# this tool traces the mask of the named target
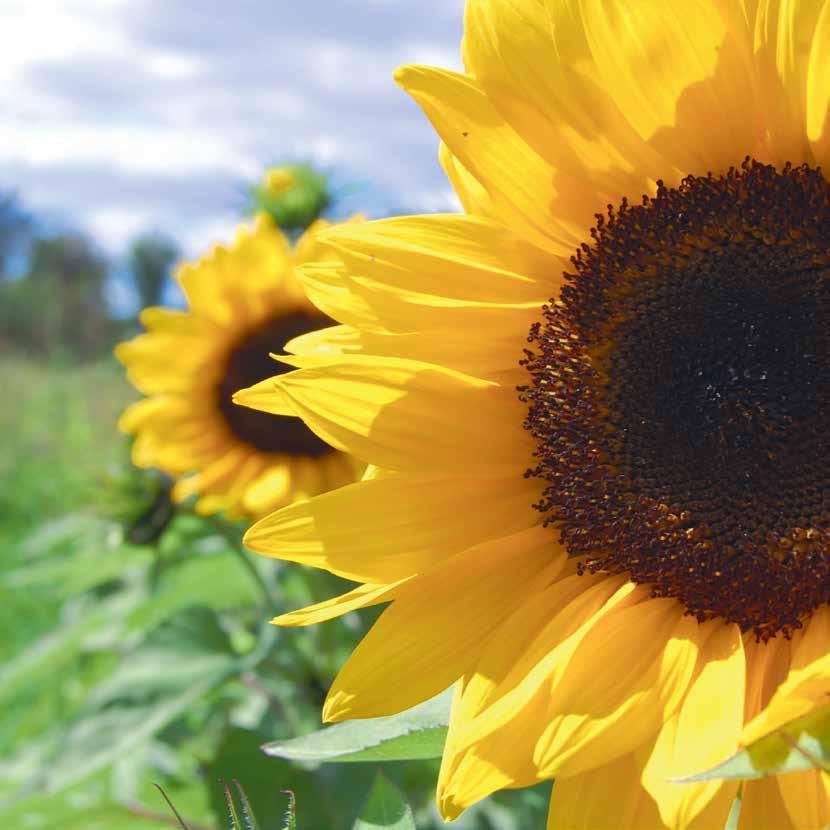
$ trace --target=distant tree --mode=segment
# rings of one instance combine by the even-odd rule
[[[0,286],[0,337],[32,353],[45,356],[64,354],[82,359],[96,356],[108,348],[112,337],[112,328],[104,292],[109,270],[108,263],[85,237],[75,232],[36,239],[32,245],[28,271],[18,279],[8,280]]]
[[[128,269],[135,286],[142,307],[161,304],[164,288],[172,266],[179,256],[179,249],[175,241],[159,233],[146,233],[135,239],[131,244],[128,259]]]
[[[7,279],[10,261],[17,253],[22,253],[22,249],[29,240],[33,229],[33,218],[23,210],[17,197],[13,192],[6,192],[0,191],[0,280]]]

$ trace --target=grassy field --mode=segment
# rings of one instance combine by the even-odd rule
[[[24,565],[28,542],[35,532],[57,519],[97,504],[105,477],[124,454],[127,445],[115,426],[122,408],[136,396],[114,360],[86,366],[48,366],[22,358],[4,358],[0,360],[0,392],[5,402],[0,408],[0,561],[4,571]],[[53,623],[56,608],[47,595],[3,589],[0,595],[0,622],[6,635],[0,645],[0,659],[7,659]]]

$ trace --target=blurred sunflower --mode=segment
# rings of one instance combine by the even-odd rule
[[[196,509],[203,514],[225,509],[232,516],[259,516],[302,496],[312,495],[354,480],[361,465],[329,447],[298,419],[240,409],[231,403],[232,393],[282,370],[268,354],[280,351],[289,340],[333,323],[309,302],[294,275],[294,266],[320,254],[313,237],[323,224],[314,225],[293,249],[271,218],[260,213],[252,224],[240,226],[232,246],[218,245],[195,263],[184,263],[175,274],[189,304],[186,311],[154,307],[143,310],[140,319],[148,331],[115,349],[132,382],[147,398],[126,409],[119,426],[134,436],[133,461],[140,467],[156,467],[180,479],[173,488],[173,499],[179,501],[198,494]]]
[[[318,306],[342,324],[294,342],[293,371],[236,396],[240,403],[301,416],[316,434],[374,466],[365,480],[275,513],[250,529],[246,543],[257,552],[320,567],[365,584],[343,597],[277,619],[288,626],[314,623],[369,604],[392,602],[334,681],[323,715],[329,720],[385,715],[407,708],[459,680],[439,784],[439,808],[449,818],[492,791],[556,777],[548,826],[557,830],[723,828],[736,796],[738,782],[671,783],[728,757],[786,678],[827,654],[830,637],[830,189],[818,167],[830,153],[830,4],[725,0],[468,0],[463,51],[467,74],[422,67],[400,69],[396,79],[419,102],[442,138],[441,160],[468,215],[405,217],[327,231],[322,238],[335,259],[303,267],[300,279]],[[810,771],[744,784],[739,828],[821,828],[830,821],[827,781]]]

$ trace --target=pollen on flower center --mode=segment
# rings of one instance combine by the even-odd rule
[[[285,344],[293,338],[323,327],[331,322],[329,318],[304,311],[281,315],[265,320],[255,329],[246,333],[231,347],[216,392],[219,411],[230,429],[237,438],[261,451],[318,457],[332,449],[314,434],[299,418],[277,416],[234,404],[231,399],[234,393],[268,378],[289,371],[290,367],[271,358],[270,353],[280,352]]]
[[[538,467],[528,472],[548,482],[539,506],[583,571],[627,573],[634,581],[651,585],[656,596],[676,597],[700,620],[720,616],[765,639],[780,631],[786,636],[830,596],[830,187],[818,169],[786,167],[782,171],[750,161],[722,176],[690,177],[674,190],[660,184],[656,195],[599,216],[592,243],[581,246],[559,297],[543,309],[544,319],[532,329],[526,363],[533,383],[521,391],[530,406],[526,426],[538,441]]]

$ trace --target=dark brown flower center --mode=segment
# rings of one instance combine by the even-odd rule
[[[782,171],[750,161],[723,176],[689,177],[675,190],[660,184],[656,196],[598,217],[592,244],[581,246],[559,297],[543,309],[544,320],[532,328],[527,361],[533,383],[521,390],[530,407],[526,426],[538,440],[538,466],[528,472],[548,482],[539,506],[583,571],[625,573],[636,582],[651,585],[655,596],[675,597],[701,620],[720,616],[765,639],[780,631],[786,636],[830,597],[830,188],[818,169],[786,167]]]
[[[254,330],[247,333],[231,347],[220,383],[216,387],[218,409],[230,429],[237,438],[260,451],[317,457],[329,452],[331,448],[314,434],[299,418],[269,414],[234,404],[231,397],[235,392],[273,376],[290,371],[291,367],[271,358],[269,354],[282,352],[285,344],[293,338],[329,325],[333,321],[322,315],[303,312],[296,312],[266,320]]]

